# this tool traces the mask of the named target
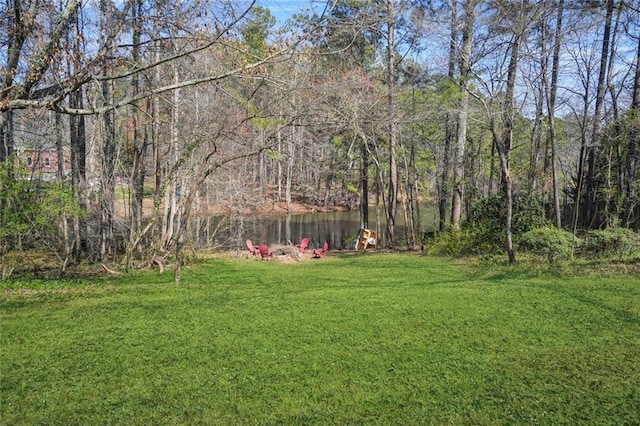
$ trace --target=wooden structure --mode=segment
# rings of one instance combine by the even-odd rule
[[[378,236],[377,232],[368,229],[362,228],[359,232],[358,237],[356,241],[355,248],[357,250],[363,249],[365,250],[368,248],[377,246]]]

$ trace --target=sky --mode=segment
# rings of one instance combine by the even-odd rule
[[[257,0],[256,4],[260,6],[268,8],[273,16],[281,23],[285,21],[294,14],[303,11],[307,11],[311,8],[318,9],[325,6],[326,0]]]

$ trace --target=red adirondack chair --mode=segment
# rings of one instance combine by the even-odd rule
[[[269,251],[268,247],[265,245],[263,244],[259,246],[258,250],[261,257],[261,260],[268,260],[273,257],[273,253]]]
[[[260,255],[260,253],[259,248],[254,247],[251,240],[247,238],[246,242],[250,255],[256,256]]]
[[[326,254],[326,250],[328,249],[328,242],[325,242],[323,246],[320,248],[314,249],[312,258],[324,258]]]
[[[299,249],[300,253],[304,253],[309,244],[309,239],[305,237],[306,238],[302,238],[299,245],[295,246]]]

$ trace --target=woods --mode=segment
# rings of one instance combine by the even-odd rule
[[[473,0],[334,0],[316,3],[279,23],[269,9],[253,1],[67,1],[8,0],[0,13],[2,80],[0,88],[0,260],[5,278],[18,263],[18,254],[34,248],[54,253],[63,275],[69,263],[119,261],[125,269],[171,257],[179,283],[184,248],[194,244],[193,228],[217,206],[233,216],[267,201],[289,206],[297,198],[326,208],[339,204],[360,209],[361,226],[380,229],[383,243],[388,248],[419,248],[426,232],[418,218],[423,204],[437,205],[439,232],[451,233],[470,225],[493,199],[498,200],[502,227],[499,239],[511,262],[515,261],[520,228],[513,224],[527,200],[540,206],[531,222],[554,225],[577,235],[589,230],[622,227],[637,230],[640,225],[638,162],[640,158],[640,7],[629,1],[480,2]],[[407,226],[406,235],[398,235],[395,225],[400,211]],[[383,215],[370,216],[372,206]]]

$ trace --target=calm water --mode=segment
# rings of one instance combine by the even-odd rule
[[[200,244],[232,249],[245,250],[245,239],[251,239],[254,245],[263,244],[298,244],[302,238],[306,237],[310,239],[310,248],[320,247],[327,240],[331,249],[347,249],[353,246],[360,227],[358,210],[343,212],[313,213],[277,216],[259,216],[213,217],[200,219],[200,225],[196,232],[200,237]],[[422,206],[421,211],[421,224],[422,232],[433,231],[435,222],[433,206]],[[398,212],[397,219],[397,235],[396,239],[400,245],[404,244],[404,224],[402,211]],[[376,230],[375,209],[371,209],[369,225],[371,230]],[[384,237],[386,229],[386,222],[384,218],[384,213],[381,213],[380,224],[380,236]]]

